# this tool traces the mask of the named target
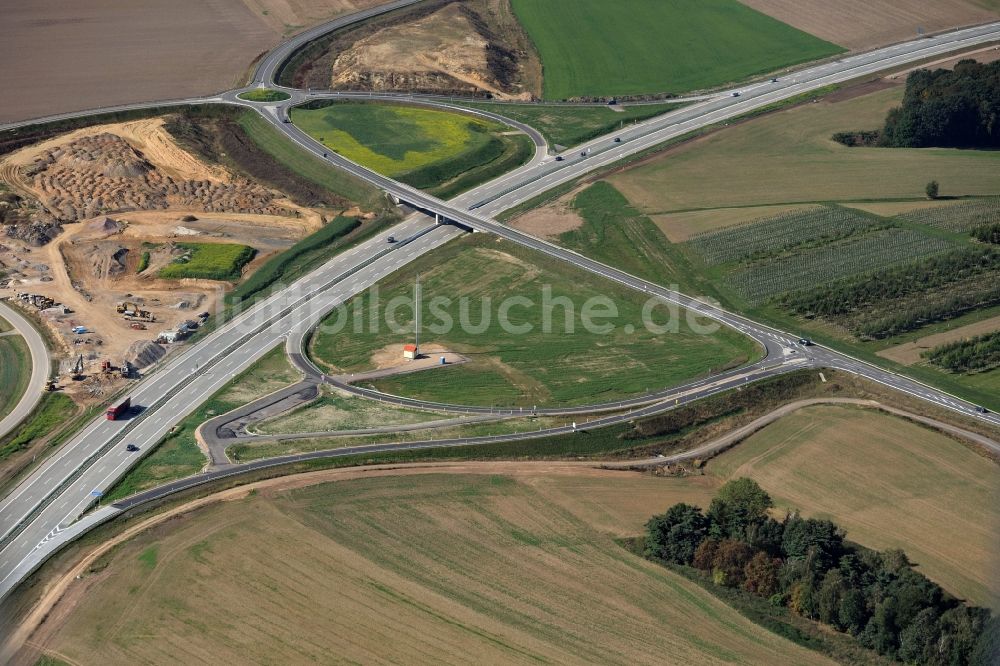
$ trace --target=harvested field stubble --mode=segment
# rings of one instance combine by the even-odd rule
[[[502,465],[496,474],[429,474],[356,480],[289,490],[268,491],[178,517],[129,541],[103,560],[109,565],[76,589],[77,607],[69,614],[54,612],[41,640],[45,647],[75,661],[139,660],[152,664],[201,659],[230,663],[245,656],[247,636],[282,635],[254,646],[263,661],[291,663],[330,653],[358,663],[384,660],[423,663],[462,661],[472,654],[485,663],[583,662],[644,664],[663,663],[665,654],[682,663],[829,663],[826,659],[762,629],[694,585],[621,549],[603,530],[608,523],[636,530],[651,506],[665,506],[679,495],[663,480],[594,470],[577,479],[541,474],[503,476]],[[214,611],[229,608],[224,619]],[[690,496],[705,497],[703,488]]]

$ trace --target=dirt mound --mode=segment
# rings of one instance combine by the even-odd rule
[[[143,368],[153,364],[162,359],[166,352],[164,347],[155,342],[147,340],[140,340],[132,343],[128,348],[125,355],[125,360],[131,364],[139,368]]]
[[[125,223],[119,220],[115,220],[109,217],[105,217],[92,221],[90,224],[90,228],[95,231],[110,234],[114,234],[119,233],[126,227]]]
[[[541,68],[534,50],[512,12],[508,0],[433,0],[413,8],[377,19],[335,37],[325,52],[301,64],[294,77],[298,85],[352,89],[474,93],[486,91],[500,98],[530,98],[540,93]]]
[[[81,136],[69,142],[45,150],[29,165],[22,170],[29,187],[36,192],[41,203],[60,221],[69,222],[121,211],[184,208],[212,212],[231,212],[293,216],[295,212],[276,202],[278,196],[266,188],[241,178],[234,178],[229,182],[201,179],[178,179],[159,169],[123,138],[115,134],[104,132],[98,134]]]

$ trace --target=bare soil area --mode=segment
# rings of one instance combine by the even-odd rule
[[[298,85],[347,89],[477,93],[488,92],[497,97],[529,99],[541,93],[541,65],[526,35],[513,15],[508,0],[434,0],[416,7],[373,20],[360,27],[337,35],[325,50],[302,63],[294,75]]]
[[[571,205],[572,201],[583,188],[577,188],[554,201],[544,206],[530,210],[510,221],[512,227],[541,238],[556,239],[562,234],[578,229],[583,225],[584,221]]]
[[[179,147],[164,128],[162,118],[85,128],[20,150],[0,161],[0,178],[32,204],[35,223],[48,220],[58,233],[51,242],[40,247],[11,226],[0,249],[0,264],[13,278],[0,295],[37,294],[63,304],[69,311],[46,311],[42,316],[64,346],[63,372],[82,354],[89,374],[105,359],[117,366],[134,351],[133,342],[154,340],[160,332],[176,326],[203,311],[214,312],[229,283],[206,280],[159,280],[158,271],[185,252],[177,244],[186,242],[246,244],[258,251],[247,272],[321,226],[324,220],[316,211],[298,206],[282,194],[202,160]],[[133,322],[125,320],[115,306],[124,300],[152,313],[155,321]],[[99,397],[114,387],[106,381],[69,384],[80,397]],[[75,326],[85,326],[87,333],[73,333]]]
[[[376,5],[383,4],[386,0],[243,0],[252,13],[261,18],[265,24],[278,34],[290,34],[298,32],[302,29],[334,18],[343,14],[356,12]]]
[[[906,365],[912,365],[921,361],[923,352],[948,343],[960,341],[964,339],[987,334],[1000,330],[1000,316],[988,319],[924,337],[877,352],[878,356]]]
[[[235,86],[253,59],[278,43],[280,35],[240,0],[150,0],[124,4],[117,0],[94,0],[84,3],[41,0],[36,2],[4,3],[0,32],[0,87],[4,92],[4,102],[0,107],[0,123],[117,104],[179,98],[215,93]]]
[[[834,3],[827,0],[741,0],[744,4],[806,32],[853,50],[863,50],[915,38],[919,27],[927,34],[953,28],[996,20],[999,14],[972,0],[840,0]]]

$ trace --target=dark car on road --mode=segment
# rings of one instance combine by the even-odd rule
[[[128,444],[125,449],[129,452],[136,452],[140,450],[138,446],[134,444]]]

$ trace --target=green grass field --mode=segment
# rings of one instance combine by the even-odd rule
[[[185,249],[185,254],[159,270],[159,277],[167,279],[199,278],[204,279],[236,281],[240,279],[243,267],[252,260],[256,251],[247,245],[224,243],[185,243],[176,243],[177,248]]]
[[[40,647],[75,663],[242,663],[252,649],[253,661],[268,663],[343,662],[457,663],[470,659],[491,664],[584,663],[621,664],[825,664],[834,663],[756,625],[695,584],[620,547],[613,537],[638,532],[649,513],[681,500],[707,497],[704,489],[637,475],[608,474],[579,478],[527,471],[517,475],[487,474],[427,475],[347,480],[276,492],[268,490],[184,514],[128,540],[94,565],[100,576],[74,606],[56,609],[63,623]]]
[[[32,366],[30,352],[23,338],[19,335],[7,335],[0,338],[0,418],[6,416],[18,403],[25,391],[30,378]],[[6,321],[0,320],[4,325]]]
[[[241,94],[238,97],[243,100],[255,102],[274,102],[287,100],[291,97],[288,93],[281,91],[269,89],[258,88]]]
[[[682,311],[677,332],[658,335],[644,327],[641,314],[645,300],[641,296],[492,237],[476,235],[460,239],[412,263],[380,284],[382,310],[392,298],[412,293],[414,277],[420,274],[425,306],[422,342],[439,344],[469,356],[470,363],[377,381],[380,389],[440,401],[486,405],[552,405],[610,401],[658,387],[664,387],[757,357],[753,342],[726,328],[713,335],[696,335],[686,323]],[[378,331],[366,324],[359,333],[350,320],[346,334],[318,332],[310,349],[316,359],[332,368],[350,372],[370,368],[370,355],[387,345],[412,339],[406,330],[390,331],[382,318]],[[581,318],[585,300],[606,295],[619,314],[609,321],[614,329],[605,334],[585,331]],[[532,331],[518,335],[503,330],[498,311],[504,298],[516,296],[531,300],[533,305],[516,304],[508,312],[511,327],[531,326]],[[549,303],[565,296],[573,305],[569,324],[575,332],[566,335],[566,309],[560,305],[553,306],[549,332],[543,330],[543,291],[550,288]],[[445,332],[431,302],[436,297],[452,298],[451,306],[443,308],[454,324]],[[370,293],[348,302],[347,312],[369,312]],[[412,330],[412,309],[399,309],[395,320],[400,328]],[[478,333],[472,331],[482,323],[481,309],[487,298],[489,318]],[[668,314],[660,308],[652,316],[657,323],[665,323]],[[324,323],[332,327],[338,317],[336,313]],[[461,326],[463,306],[469,327]]]
[[[461,106],[492,112],[526,124],[538,130],[550,144],[571,147],[624,126],[675,110],[684,105],[672,103],[626,106],[554,106],[519,104],[502,104],[461,102]]]
[[[543,66],[544,96],[548,99],[687,91],[711,87],[841,52],[839,47],[792,28],[733,0],[626,0],[618,3],[601,0],[513,0],[512,7],[539,51]]]
[[[359,204],[363,208],[380,209],[385,206],[385,199],[382,192],[364,182],[304,151],[281,134],[256,112],[248,111],[239,116],[239,124],[256,145],[270,155],[282,165],[301,177]]]
[[[898,87],[840,101],[800,105],[729,127],[669,151],[608,179],[638,208],[650,216],[680,211],[807,202],[850,202],[925,198],[924,187],[933,178],[940,182],[942,196],[993,195],[1000,193],[1000,152],[950,149],[849,148],[831,140],[832,133],[850,128],[880,126],[888,109],[899,104],[904,90]]]
[[[416,187],[433,191],[447,190],[446,197],[503,172],[496,172],[497,162],[506,170],[517,166],[532,155],[530,140],[523,136],[506,136],[507,127],[498,123],[476,119],[464,114],[393,104],[341,102],[319,108],[297,108],[292,111],[292,118],[296,125],[332,150],[357,163]],[[477,180],[470,180],[468,173],[480,171]]]
[[[950,592],[975,603],[1000,608],[1000,583],[994,574],[999,563],[995,536],[1000,528],[1000,481],[995,464],[945,435],[905,420],[876,412],[841,406],[816,406],[800,410],[777,421],[709,463],[707,470],[722,479],[748,475],[759,482],[782,509],[798,509],[811,516],[828,517],[847,529],[847,538],[876,549],[903,548],[923,573]]]

